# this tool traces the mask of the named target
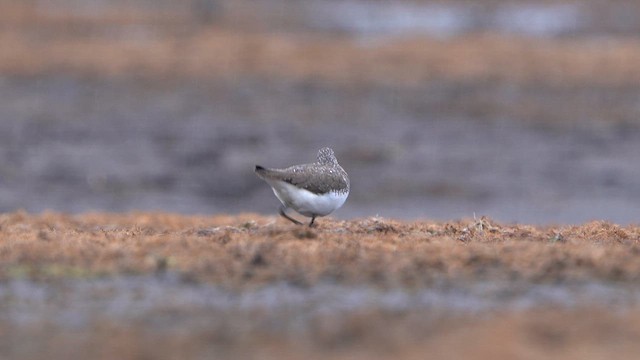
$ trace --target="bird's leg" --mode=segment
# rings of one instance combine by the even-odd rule
[[[279,210],[280,215],[285,218],[298,225],[302,225],[302,223],[297,220],[294,219],[289,216],[285,213],[285,209],[287,209],[283,206],[281,206]]]
[[[313,215],[310,224],[309,222],[309,227],[314,227],[314,222],[316,217],[317,216]]]

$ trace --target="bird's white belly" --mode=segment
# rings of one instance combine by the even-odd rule
[[[301,214],[309,217],[314,216],[325,216],[329,214],[342,206],[348,197],[348,192],[330,192],[320,195],[315,194],[307,190],[299,188],[291,184],[280,181],[269,181],[275,195],[284,205],[293,209]]]

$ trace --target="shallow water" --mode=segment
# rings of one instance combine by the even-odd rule
[[[168,275],[168,277],[126,277],[92,280],[58,281],[50,283],[41,283],[25,280],[15,280],[0,284],[0,318],[18,328],[42,323],[53,324],[57,327],[81,330],[99,319],[136,323],[148,321],[148,328],[167,326],[188,326],[204,317],[209,318],[233,316],[278,323],[285,327],[308,328],[320,317],[352,314],[364,311],[385,314],[417,314],[438,316],[474,316],[542,308],[576,309],[590,307],[614,308],[620,312],[640,305],[640,287],[623,284],[590,282],[566,284],[538,284],[487,282],[463,284],[441,284],[418,290],[396,289],[381,289],[363,286],[348,286],[325,283],[303,288],[282,283],[267,285],[258,289],[239,291],[230,290],[211,285],[186,283]],[[254,326],[262,326],[260,321],[256,321]]]
[[[609,2],[600,0],[585,2],[568,1],[552,2],[530,1],[497,1],[485,2],[463,1],[417,1],[413,0],[397,1],[338,0],[331,1],[313,0],[265,0],[258,2],[250,0],[204,0],[182,1],[173,0],[153,1],[146,0],[114,1],[95,1],[59,0],[54,2],[37,1],[32,5],[37,13],[46,17],[58,18],[67,16],[79,18],[98,18],[129,11],[144,18],[144,14],[152,18],[169,19],[172,23],[179,19],[192,25],[202,22],[206,25],[217,22],[235,28],[284,31],[304,31],[337,32],[365,38],[404,35],[423,35],[439,37],[447,37],[476,32],[493,32],[538,37],[575,36],[586,36],[635,35],[640,29],[640,7],[632,1]],[[143,25],[124,28],[118,24],[107,33],[153,39],[154,29],[148,29]]]
[[[563,36],[592,36],[635,35],[640,29],[640,8],[636,3],[620,1],[614,3],[602,1],[580,2],[570,1],[552,2],[530,1],[500,1],[484,2],[462,1],[373,1],[361,0],[305,1],[268,0],[258,3],[249,1],[219,0],[218,19],[244,27],[283,31],[313,31],[341,33],[366,39],[407,35],[423,35],[444,38],[478,32],[487,32],[543,38]]]
[[[480,31],[489,31],[545,37],[574,33],[588,26],[588,13],[576,3],[558,4],[520,3],[497,7],[491,7],[472,3],[459,3],[449,4],[441,2],[426,2],[422,3],[386,1],[382,2],[355,0],[343,0],[335,2],[313,2],[310,6],[309,16],[313,19],[311,23],[320,29],[346,32],[362,36],[385,35],[401,35],[412,34],[445,37]]]
[[[41,211],[49,209],[66,212],[152,210],[191,213],[222,213],[255,212],[277,215],[278,202],[268,187],[253,174],[255,164],[277,167],[312,161],[318,148],[330,145],[351,177],[352,191],[344,207],[332,215],[341,218],[374,216],[411,218],[452,219],[485,215],[500,221],[531,223],[576,223],[598,219],[621,223],[638,222],[640,187],[638,105],[639,88],[601,88],[567,89],[548,87],[438,83],[412,88],[377,86],[353,91],[338,86],[270,81],[207,82],[194,79],[168,82],[127,79],[91,79],[68,76],[0,78],[0,211]],[[520,103],[529,104],[530,111],[522,111]],[[617,122],[606,121],[615,114]]]

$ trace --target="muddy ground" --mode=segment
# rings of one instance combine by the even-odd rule
[[[36,216],[23,213],[1,214],[0,220],[0,356],[13,359],[116,358],[126,359],[221,358],[424,358],[425,354],[438,354],[438,358],[523,359],[534,357],[574,359],[629,358],[638,351],[640,331],[640,256],[640,228],[597,222],[576,226],[548,227],[504,225],[485,218],[453,222],[404,222],[375,217],[348,221],[322,218],[317,228],[300,227],[278,218],[248,214],[239,216],[193,217],[156,213],[66,215],[53,213]]]

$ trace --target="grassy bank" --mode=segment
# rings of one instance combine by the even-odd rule
[[[441,279],[478,280],[482,279],[548,281],[595,279],[622,281],[637,280],[640,275],[640,227],[625,227],[603,222],[594,222],[578,226],[545,227],[497,224],[485,219],[444,222],[421,221],[403,222],[380,218],[370,218],[346,221],[323,219],[318,227],[313,229],[291,225],[280,219],[249,214],[234,216],[185,216],[156,213],[104,214],[85,214],[74,216],[52,213],[33,215],[18,212],[0,216],[0,273],[3,278],[25,277],[34,278],[144,274],[172,271],[195,280],[235,287],[245,287],[280,281],[309,285],[322,281],[390,286],[422,287]]]
[[[446,222],[421,221],[403,222],[380,218],[339,221],[321,218],[317,229],[296,226],[277,218],[248,214],[233,216],[183,216],[163,213],[83,214],[74,216],[55,213],[36,215],[19,212],[0,215],[0,357],[16,359],[117,358],[123,359],[228,358],[267,359],[299,358],[322,359],[422,359],[427,353],[439,358],[512,359],[547,358],[577,359],[630,358],[637,352],[640,321],[634,284],[640,272],[639,248],[640,228],[597,222],[576,226],[544,227],[496,224],[485,218]],[[590,289],[590,283],[608,284]]]

